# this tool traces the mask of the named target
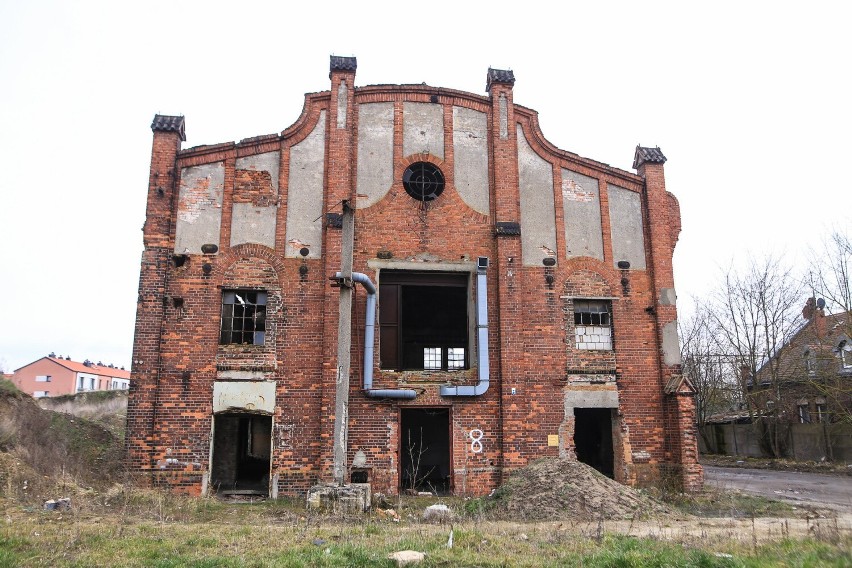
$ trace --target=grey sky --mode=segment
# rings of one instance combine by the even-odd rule
[[[185,114],[188,139],[184,147],[228,141],[285,130],[301,113],[304,93],[327,90],[329,54],[358,56],[357,84],[422,83],[483,94],[488,66],[515,70],[515,103],[537,110],[542,130],[552,144],[629,171],[635,145],[660,146],[667,157],[667,186],[680,200],[684,226],[675,256],[676,283],[681,301],[705,292],[732,257],[776,251],[800,258],[833,226],[850,226],[848,161],[852,151],[852,91],[848,80],[852,42],[848,2],[535,2],[434,2],[412,5],[396,2],[263,3],[259,2],[0,2],[0,335],[0,364],[10,371],[50,352],[128,366],[130,362],[153,114]]]

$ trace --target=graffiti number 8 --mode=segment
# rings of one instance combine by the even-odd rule
[[[481,441],[484,435],[483,431],[479,429],[474,429],[470,431],[469,436],[472,440],[471,445],[471,451],[474,453],[481,453],[483,450],[482,442]]]

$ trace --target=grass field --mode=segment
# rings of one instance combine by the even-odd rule
[[[111,496],[78,495],[71,511],[48,511],[8,501],[2,502],[6,517],[0,532],[0,566],[396,566],[387,555],[406,548],[427,553],[423,566],[828,566],[847,567],[852,565],[852,536],[847,519],[694,517],[687,520],[668,519],[585,522],[517,522],[467,514],[451,524],[429,524],[421,521],[420,512],[429,500],[411,499],[402,503],[399,523],[369,513],[345,519],[306,512],[301,501],[273,501],[250,504],[228,504],[212,499],[194,499],[135,489],[112,492]],[[456,511],[464,511],[463,502],[443,499]],[[742,512],[755,505],[751,499],[737,506]],[[451,530],[454,546],[446,547]]]

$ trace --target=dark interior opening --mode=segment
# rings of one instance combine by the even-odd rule
[[[400,490],[408,492],[429,491],[438,495],[451,494],[450,412],[448,408],[401,409],[400,478]]]
[[[575,426],[574,441],[578,460],[592,467],[610,478],[614,478],[614,466],[612,420],[612,409],[606,408],[574,408]]]
[[[241,413],[225,413],[215,415],[213,452],[211,472],[212,488],[219,493],[247,493],[268,495],[269,485],[271,436],[272,420],[270,416]]]
[[[427,273],[382,271],[380,288],[381,366],[387,369],[416,370],[448,370],[468,368],[469,361],[468,296],[468,274]]]

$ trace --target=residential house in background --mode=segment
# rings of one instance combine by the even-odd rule
[[[823,301],[810,298],[803,309],[804,323],[776,355],[761,366],[754,379],[747,378],[748,401],[753,410],[764,416],[764,422],[770,417],[787,429],[792,425],[820,425],[816,427],[797,428],[796,432],[807,432],[812,439],[808,441],[790,433],[782,433],[785,444],[784,453],[791,456],[816,455],[831,458],[834,453],[831,431],[839,429],[830,425],[852,422],[852,329],[852,315],[848,312],[825,315]]]
[[[51,354],[15,370],[11,379],[18,389],[36,398],[102,390],[128,390],[130,383],[130,371],[111,365],[105,365],[101,362],[95,363],[88,360],[81,362],[72,361],[69,357],[58,357]]]

